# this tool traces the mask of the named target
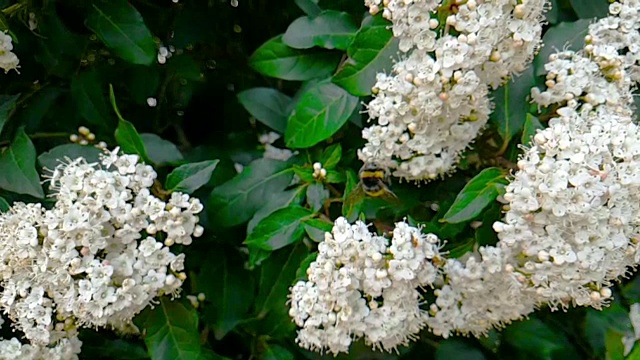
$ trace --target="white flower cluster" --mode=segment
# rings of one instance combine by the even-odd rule
[[[50,188],[55,190],[56,203],[49,211],[38,204],[15,203],[9,212],[0,215],[0,271],[1,279],[0,306],[18,328],[32,344],[42,346],[73,336],[76,325],[95,327],[106,326],[121,328],[157,296],[163,294],[177,294],[186,276],[183,272],[184,254],[174,255],[169,248],[175,244],[188,245],[204,231],[199,224],[197,215],[203,208],[199,200],[177,192],[166,202],[152,195],[150,190],[157,175],[151,166],[140,163],[138,155],[120,155],[117,148],[111,152],[105,150],[100,163],[88,163],[81,157],[58,165],[50,176]]]
[[[15,337],[10,340],[0,340],[0,359],[7,360],[77,360],[80,353],[82,342],[76,338],[62,339],[53,347],[40,346],[27,344],[23,344]]]
[[[16,54],[12,52],[13,49],[12,38],[5,32],[0,31],[0,68],[4,69],[5,73],[7,73],[11,70],[17,70],[19,67],[19,60]]]
[[[547,4],[547,0],[492,0],[445,1],[431,0],[365,0],[372,14],[382,10],[384,17],[392,21],[393,35],[399,39],[401,51],[405,53],[404,58],[396,63],[390,75],[378,74],[374,91],[375,97],[368,105],[369,117],[377,119],[377,124],[363,130],[363,137],[368,142],[358,154],[362,161],[373,161],[394,170],[393,175],[409,180],[427,180],[436,178],[452,170],[462,151],[467,148],[487,122],[491,109],[488,93],[490,87],[495,88],[505,81],[511,74],[523,71],[539,47],[544,9]],[[447,19],[441,24],[439,19]]]
[[[300,281],[291,288],[290,301],[290,315],[299,327],[297,341],[300,346],[308,349],[333,353],[347,352],[351,342],[363,337],[365,342],[375,348],[390,350],[413,339],[426,324],[428,314],[419,307],[422,298],[418,289],[432,285],[438,277],[437,263],[440,259],[440,245],[438,237],[432,234],[422,235],[418,229],[403,222],[396,224],[390,243],[388,239],[370,232],[362,221],[350,226],[345,218],[337,218],[331,233],[326,233],[324,241],[319,244],[318,258],[307,269],[308,281]]]

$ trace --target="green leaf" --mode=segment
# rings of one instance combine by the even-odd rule
[[[156,166],[171,165],[178,165],[184,161],[183,155],[174,143],[163,139],[158,135],[150,133],[144,133],[140,135],[150,159]]]
[[[274,194],[269,202],[265,204],[256,212],[247,225],[247,234],[251,233],[257,224],[263,219],[275,211],[289,206],[290,205],[300,205],[305,194],[305,187],[300,186],[293,189]]]
[[[285,348],[281,346],[277,345],[269,345],[266,350],[262,355],[262,360],[295,360],[295,355]]]
[[[472,346],[467,342],[457,339],[448,339],[440,342],[435,354],[435,360],[482,360],[486,359],[481,349]]]
[[[493,94],[494,102],[498,105],[494,111],[490,114],[490,120],[496,127],[503,140],[504,144],[508,144],[523,128],[526,118],[529,103],[528,98],[531,89],[535,84],[535,80],[532,67],[528,67],[521,75],[497,89]]]
[[[92,30],[105,45],[109,48],[118,56],[130,63],[135,64],[150,65],[156,60],[156,46],[153,40],[152,34],[146,26],[142,17],[135,7],[125,0],[113,0],[106,2],[94,2],[85,23],[88,28]]]
[[[146,347],[142,344],[137,342],[133,342],[133,339],[128,340],[106,337],[104,334],[96,332],[83,332],[80,337],[83,343],[82,350],[83,357],[97,359],[139,360],[149,360]]]
[[[99,156],[102,152],[98,148],[91,146],[85,146],[77,144],[62,144],[64,145],[57,146],[39,155],[38,160],[39,164],[44,168],[51,170],[55,169],[56,166],[60,164],[60,161],[64,161],[65,158],[74,159],[81,157],[85,158],[88,163],[99,162]]]
[[[68,89],[64,89],[56,87],[51,87],[49,86],[39,91],[30,97],[25,107],[21,108],[19,112],[16,115],[17,119],[17,123],[24,124],[26,133],[38,131],[41,127],[42,122],[46,115],[50,115],[54,113],[51,109],[63,93],[68,92]]]
[[[215,222],[224,226],[232,226],[241,224],[247,221],[263,206],[267,204],[288,186],[293,176],[290,162],[267,159],[257,159],[244,168],[243,172],[229,181],[214,189],[208,202],[208,208],[212,210],[210,218]]]
[[[277,250],[300,240],[305,232],[301,222],[315,214],[310,210],[299,206],[293,205],[291,206],[277,210],[259,222],[247,238],[244,243],[257,247],[263,250]]]
[[[21,94],[16,94],[18,95],[0,96],[0,134],[1,134],[5,124],[9,119],[9,117],[16,107],[16,103],[20,95]]]
[[[289,292],[289,288],[295,279],[296,272],[302,261],[308,256],[309,251],[303,243],[299,241],[296,245],[273,252],[272,256],[261,265],[258,296],[255,301],[255,305],[257,317],[262,318],[269,312],[277,308],[286,308],[285,301]]]
[[[346,50],[353,39],[357,30],[357,27],[348,13],[331,10],[326,10],[314,17],[304,16],[295,20],[290,24],[282,38],[283,43],[295,49],[308,49],[317,46],[329,49],[335,49]]]
[[[566,50],[571,50],[576,51],[582,49],[584,45],[584,39],[588,32],[588,26],[592,23],[592,19],[581,19],[574,22],[563,22],[549,28],[544,35],[542,41],[545,45],[534,59],[535,76],[545,75],[547,72],[544,66],[548,60],[550,55],[559,51]]]
[[[311,207],[314,212],[318,212],[319,210],[323,208],[324,202],[329,198],[330,194],[323,184],[318,182],[310,183],[307,189],[306,194],[307,204]]]
[[[578,17],[582,19],[586,19],[601,18],[607,17],[609,13],[609,0],[591,0],[587,1],[581,0],[569,0],[573,9]]]
[[[633,347],[631,351],[626,358],[626,360],[640,360],[640,345],[636,342]]]
[[[618,334],[633,334],[634,332],[629,316],[629,311],[622,306],[620,301],[616,299],[609,307],[605,308],[601,311],[589,310],[586,314],[583,330],[584,334],[583,336],[590,346],[594,355],[598,358],[605,358],[609,347],[613,345],[609,343],[610,330]],[[622,345],[620,338],[618,339]]]
[[[71,78],[71,94],[78,112],[89,124],[96,125],[102,128],[108,127],[112,123],[112,118],[108,116],[109,112],[106,98],[101,88],[103,83],[95,69],[80,73]]]
[[[503,342],[522,352],[520,359],[528,359],[532,358],[539,359],[579,359],[578,354],[567,338],[564,333],[550,327],[538,319],[531,319],[526,321],[516,322],[507,327],[503,332]]]
[[[380,15],[374,16],[367,16],[364,20],[353,41],[347,50],[348,58],[341,69],[333,76],[332,81],[346,90],[354,96],[367,96],[371,94],[378,73],[390,70],[393,64],[393,59],[397,57],[399,40],[394,37],[389,27],[391,23]]]
[[[165,185],[166,189],[171,192],[179,192],[191,194],[201,187],[208,183],[219,161],[220,160],[210,160],[196,163],[185,164],[173,170],[168,176]]]
[[[307,15],[311,17],[315,17],[315,16],[319,15],[322,10],[318,5],[318,1],[316,0],[295,0],[296,5]]]
[[[606,332],[606,360],[625,360],[624,351],[624,345],[622,340],[623,334],[609,328]]]
[[[4,198],[0,197],[0,212],[7,212],[11,207],[11,206]]]
[[[303,221],[305,231],[310,239],[318,243],[324,241],[326,232],[331,232],[333,227],[333,223],[330,223],[323,220],[312,218],[314,219],[308,219]]]
[[[110,99],[112,107],[116,114],[119,120],[118,125],[115,131],[115,138],[124,153],[131,154],[138,154],[143,161],[148,164],[154,164],[149,157],[144,143],[141,137],[135,128],[133,124],[125,120],[120,113],[116,103],[113,87],[110,84]]]
[[[343,89],[329,82],[321,82],[310,88],[301,97],[288,121],[285,133],[285,142],[289,148],[305,148],[310,147],[332,136],[344,125],[359,102],[359,98],[349,94]]]
[[[53,75],[64,78],[69,78],[74,75],[78,69],[78,65],[85,50],[88,42],[88,36],[84,35],[79,35],[69,30],[61,20],[56,9],[56,2],[50,1],[44,4],[43,11],[38,13],[38,24],[36,32],[47,35],[37,38],[37,50],[34,55],[35,59],[43,65],[46,72]]]
[[[521,144],[528,144],[536,134],[538,129],[542,129],[545,127],[541,123],[537,117],[529,113],[527,113],[521,140]]]
[[[200,339],[198,329],[198,315],[195,309],[190,304],[178,300],[172,301],[166,297],[161,297],[156,305],[144,318],[143,325],[146,332],[144,339],[146,345],[150,356],[152,360],[171,359],[179,359],[183,360],[192,359],[196,360],[199,359],[201,351]]]
[[[44,198],[44,193],[40,183],[40,179],[35,167],[36,161],[36,153],[35,148],[22,127],[17,132],[15,137],[9,146],[3,149],[0,155],[0,189],[2,189],[20,194],[24,194],[33,196],[37,198]]]
[[[272,88],[267,88],[259,87],[246,90],[237,94],[237,98],[241,105],[254,117],[259,121],[276,131],[282,134],[286,128],[287,119],[289,115],[289,107],[292,101],[290,97]]]
[[[440,221],[453,224],[471,220],[480,214],[482,210],[497,198],[500,194],[504,192],[504,188],[507,183],[506,176],[500,168],[487,168],[482,171],[466,184],[465,186],[457,196],[450,208]]]
[[[329,76],[334,71],[340,60],[340,54],[335,52],[329,52],[325,50],[303,50],[293,49],[285,45],[282,41],[282,35],[271,39],[265,43],[254,52],[249,59],[249,65],[255,70],[264,75],[287,80],[295,80],[300,81]]]
[[[346,183],[343,202],[342,213],[345,218],[351,222],[355,221],[358,217],[363,203],[364,198],[356,199],[358,201],[347,202],[352,193],[359,185],[360,180],[358,176],[355,171],[349,169],[346,173]]]
[[[306,280],[307,278],[306,270],[310,267],[310,264],[316,260],[318,255],[318,252],[312,252],[301,262],[300,266],[296,272],[296,276],[295,280]]]
[[[206,298],[210,303],[203,310],[205,318],[213,329],[215,338],[219,340],[232,330],[242,321],[247,318],[249,310],[255,299],[254,281],[253,274],[244,268],[244,259],[235,252],[228,249],[217,247],[208,253],[197,280],[199,291],[205,292]]]
[[[328,170],[333,169],[337,166],[342,156],[342,148],[339,143],[330,146],[324,150],[321,156],[320,160],[322,167]]]

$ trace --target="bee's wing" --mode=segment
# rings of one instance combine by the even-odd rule
[[[356,219],[360,210],[365,194],[362,183],[358,183],[354,189],[348,194],[346,196],[343,203],[343,214],[350,222]]]
[[[401,202],[395,193],[385,184],[383,184],[383,189],[384,191],[380,198],[387,202],[391,203],[393,205],[399,205],[402,203]]]

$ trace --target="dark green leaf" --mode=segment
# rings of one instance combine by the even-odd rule
[[[481,349],[472,346],[464,341],[456,339],[449,339],[440,343],[435,354],[435,360],[482,360],[486,359]]]
[[[72,76],[78,69],[78,65],[85,50],[88,40],[88,36],[79,35],[69,30],[61,20],[58,15],[56,9],[55,2],[51,1],[46,3],[44,11],[39,14],[37,32],[41,34],[46,34],[46,37],[38,37],[37,41],[38,43],[37,51],[34,55],[36,60],[42,64],[48,73],[61,77],[68,78]]]
[[[504,187],[508,182],[505,175],[501,169],[497,168],[487,168],[470,180],[457,196],[454,202],[441,220],[443,222],[452,223],[458,223],[470,220],[479,215],[483,209],[496,199],[500,194],[504,192]]]
[[[103,83],[95,70],[83,72],[71,78],[71,94],[79,114],[90,124],[94,124],[103,128],[108,125],[112,124],[112,118],[108,116],[109,112],[108,110],[107,99],[101,88]]]
[[[146,332],[144,339],[146,345],[150,356],[152,360],[171,359],[179,359],[183,360],[192,359],[196,360],[200,358],[201,349],[198,328],[198,316],[196,310],[190,304],[178,300],[172,301],[166,297],[161,297],[152,310],[150,310],[144,320],[144,328]]]
[[[217,248],[207,254],[207,259],[198,278],[199,289],[205,293],[207,300],[211,302],[203,309],[205,318],[213,328],[215,339],[220,340],[243,320],[248,316],[248,311],[255,299],[254,286],[254,279],[252,273],[243,267],[244,259],[229,249],[223,249]]]
[[[290,205],[298,205],[301,203],[302,199],[305,194],[304,187],[298,187],[293,189],[281,192],[272,196],[270,201],[259,209],[247,224],[247,234],[251,233],[257,224],[268,215],[279,209],[287,207]]]
[[[20,95],[18,93],[17,95],[7,96],[0,96],[0,135],[3,129],[11,114],[16,107],[16,103]]]
[[[201,162],[182,165],[171,172],[168,176],[164,187],[169,191],[174,192],[176,191],[191,194],[204,185],[208,183],[219,161],[220,160],[210,160]]]
[[[322,167],[328,170],[333,169],[337,166],[342,156],[342,148],[339,143],[330,146],[324,150],[321,156],[320,160]]]
[[[307,15],[313,17],[318,15],[323,10],[317,5],[318,1],[316,0],[295,0],[296,5]]]
[[[243,172],[224,184],[214,189],[208,203],[208,208],[212,209],[210,219],[219,224],[226,226],[233,226],[246,222],[263,206],[268,203],[287,187],[293,176],[290,162],[267,159],[258,159],[244,168]]]
[[[314,215],[311,210],[298,206],[293,205],[291,206],[277,210],[262,220],[257,225],[249,235],[245,241],[246,243],[264,250],[276,250],[295,242],[299,241],[304,233],[304,229],[300,222]]]
[[[140,135],[150,159],[156,166],[169,165],[176,165],[181,163],[184,159],[180,151],[174,143],[163,139],[159,135],[148,133],[144,133]]]
[[[323,208],[324,202],[328,199],[330,195],[329,191],[325,188],[323,184],[318,182],[310,183],[307,189],[306,194],[307,204],[310,205],[313,211],[316,212]]]
[[[154,164],[149,158],[143,141],[134,126],[129,122],[123,119],[120,119],[115,132],[115,137],[123,152],[129,154],[138,154],[147,164]]]
[[[106,336],[102,333],[88,331],[81,333],[80,338],[83,342],[82,347],[82,352],[83,358],[104,359],[133,360],[148,360],[149,356],[144,345],[138,342],[133,342],[133,340],[113,339]]]
[[[563,359],[561,358],[575,359],[579,359],[575,349],[563,333],[555,329],[550,327],[538,319],[531,319],[526,321],[516,322],[507,327],[503,332],[503,341],[512,347],[522,352],[520,359],[530,358],[541,359]]]
[[[581,0],[569,0],[576,14],[579,18],[584,19],[603,18],[608,16],[609,12],[609,0],[591,0],[587,1]]]
[[[282,134],[286,128],[287,119],[289,115],[289,107],[291,103],[291,98],[275,89],[271,88],[259,88],[247,89],[237,95],[238,100],[249,113],[259,121],[276,131]]]
[[[267,76],[288,80],[296,80],[301,81],[321,77],[325,77],[331,74],[337,66],[340,59],[340,54],[323,50],[303,50],[293,49],[285,45],[282,41],[282,34],[270,40],[265,43],[253,53],[249,59],[250,66],[257,71]]]
[[[156,46],[153,40],[152,34],[146,26],[142,17],[135,7],[125,0],[113,0],[108,2],[93,2],[91,10],[86,20],[86,26],[94,32],[102,42],[118,56],[127,61],[134,64],[150,65],[156,60]]]
[[[301,262],[300,266],[296,272],[296,276],[295,280],[307,280],[307,274],[306,272],[312,262],[314,262],[317,258],[318,253],[316,252],[312,252]]]
[[[347,52],[348,58],[341,69],[333,76],[332,81],[354,95],[359,96],[367,96],[371,94],[378,73],[390,70],[398,51],[398,39],[394,37],[389,27],[392,24],[380,15],[374,16],[367,16],[363,22]]]
[[[299,177],[302,182],[312,183],[316,181],[316,180],[313,175],[314,170],[311,167],[307,166],[303,166],[295,165],[294,164],[293,169],[296,175]]]
[[[255,302],[255,306],[257,310],[256,316],[260,318],[264,317],[266,313],[277,308],[286,308],[285,304],[289,290],[295,279],[296,272],[303,260],[308,256],[309,252],[306,246],[301,241],[295,245],[273,252],[272,256],[262,264],[259,285],[259,292]]]
[[[304,226],[305,231],[310,239],[318,243],[324,241],[326,232],[331,232],[334,224],[318,219],[308,219],[304,221],[303,220]]]
[[[43,119],[47,113],[50,113],[52,107],[64,92],[69,90],[56,87],[46,87],[32,96],[27,103],[16,115],[19,123],[25,125],[25,131],[29,133],[39,130]]]
[[[342,183],[346,181],[346,178],[343,172],[341,171],[332,170],[328,170],[327,173],[325,180],[326,183]]]
[[[349,14],[332,10],[326,10],[314,17],[308,16],[300,17],[291,23],[282,38],[283,43],[295,49],[308,49],[317,46],[329,49],[335,49],[346,50],[353,39],[357,30],[357,28]]]
[[[491,115],[490,120],[496,127],[503,140],[504,144],[508,144],[523,128],[526,118],[529,103],[528,96],[532,88],[535,84],[535,80],[532,67],[528,67],[521,75],[497,89],[493,94],[494,102],[498,105]]]
[[[542,129],[545,127],[541,123],[537,117],[529,113],[527,113],[521,140],[521,144],[528,144],[536,134],[538,129]]]
[[[584,39],[588,31],[588,26],[593,22],[589,19],[581,19],[574,22],[563,22],[551,27],[550,29],[546,31],[543,37],[543,42],[545,45],[538,54],[534,60],[535,76],[540,76],[546,74],[547,72],[544,66],[548,60],[550,55],[559,51],[566,50],[572,50],[576,51],[582,49],[584,45]]]
[[[294,360],[295,356],[290,351],[283,347],[278,345],[269,345],[266,350],[262,355],[262,360]]]
[[[126,74],[126,88],[135,102],[140,105],[148,106],[147,100],[151,97],[157,96],[161,81],[159,68],[156,66],[151,66],[137,65],[132,67]]]
[[[81,157],[85,158],[88,163],[99,162],[99,155],[102,151],[97,148],[92,146],[85,146],[77,144],[64,144],[53,148],[48,151],[43,153],[38,156],[38,161],[42,167],[51,170],[53,170],[60,162],[65,160],[65,158],[74,159]]]
[[[9,210],[11,206],[4,198],[0,197],[0,212],[6,212]]]
[[[9,191],[21,194],[25,194],[40,198],[44,198],[44,193],[40,183],[40,179],[35,167],[36,163],[36,152],[31,140],[21,127],[17,132],[15,137],[8,147],[4,148],[0,154],[0,188]]]
[[[288,147],[295,148],[303,148],[310,147],[328,138],[334,134],[344,125],[359,102],[359,98],[349,94],[343,89],[329,82],[321,82],[309,89],[300,99],[288,121],[285,136],[285,141]]]
[[[630,321],[628,311],[621,305],[620,301],[616,300],[610,306],[600,311],[591,310],[587,311],[583,328],[585,340],[588,342],[594,354],[599,358],[605,358],[609,344],[607,344],[608,340],[608,332],[612,331],[619,334],[633,334],[633,328]]]

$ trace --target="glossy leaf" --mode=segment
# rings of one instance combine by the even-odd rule
[[[287,80],[295,80],[300,81],[329,76],[335,69],[340,59],[340,54],[323,50],[301,50],[290,48],[282,42],[282,35],[271,39],[265,43],[254,52],[249,59],[249,65],[255,70],[264,75]]]
[[[294,282],[297,270],[302,262],[308,255],[309,251],[303,243],[299,242],[296,245],[275,251],[268,260],[263,263],[260,269],[259,290],[255,303],[257,317],[264,317],[268,312],[277,308],[287,308],[284,301],[289,293],[289,288]]]
[[[504,193],[504,186],[508,183],[505,173],[500,169],[494,167],[485,169],[468,182],[462,190],[457,196],[453,203],[441,221],[454,224],[470,220],[479,215],[483,209],[496,199],[502,193]]]
[[[563,22],[553,26],[545,32],[542,40],[545,45],[538,54],[534,60],[535,76],[540,76],[546,74],[547,72],[544,66],[548,60],[550,55],[559,51],[566,50],[572,50],[576,51],[582,49],[584,45],[584,38],[588,31],[588,27],[593,21],[589,19],[581,19],[574,22]]]
[[[179,165],[184,159],[182,154],[176,145],[169,141],[161,138],[161,137],[155,134],[147,133],[142,133],[140,136],[150,159],[156,166],[171,165]]]
[[[328,138],[337,132],[347,121],[359,102],[359,98],[349,94],[343,89],[329,82],[321,82],[307,90],[301,97],[288,121],[285,133],[285,141],[288,147],[295,148],[303,148],[310,147]]]
[[[184,193],[191,194],[201,187],[208,183],[219,161],[220,160],[210,160],[201,162],[186,164],[180,166],[172,171],[168,176],[164,187],[169,191],[174,192],[178,191]]]
[[[317,16],[322,10],[318,5],[318,0],[294,0],[297,6],[307,15],[311,17]]]
[[[292,101],[290,97],[272,88],[263,88],[259,87],[246,90],[237,94],[237,98],[241,105],[255,118],[272,129],[282,134],[286,128],[287,119],[289,115],[289,107]]]
[[[303,220],[305,232],[310,239],[318,243],[324,241],[325,237],[325,233],[332,231],[333,225],[334,224],[315,218]]]
[[[303,220],[310,218],[314,213],[310,210],[296,205],[277,210],[259,222],[244,242],[264,250],[276,250],[295,242],[299,241],[304,233],[304,229],[301,224]]]
[[[346,90],[354,96],[367,96],[371,94],[378,73],[390,70],[393,64],[393,59],[397,56],[399,40],[394,37],[389,27],[391,23],[380,15],[374,16],[367,16],[364,20],[353,41],[347,50],[348,58],[338,72],[333,76],[332,81]]]
[[[357,27],[348,13],[331,10],[326,10],[315,16],[304,16],[295,20],[290,24],[282,38],[283,43],[295,49],[308,49],[317,46],[329,49],[335,49],[346,50],[353,39],[357,30]]]
[[[60,161],[64,161],[65,158],[74,159],[82,157],[89,163],[99,162],[99,156],[102,152],[98,148],[91,146],[85,146],[77,144],[64,144],[53,148],[48,151],[43,153],[38,156],[38,161],[41,167],[51,170],[55,169],[56,166],[60,164]]]
[[[198,327],[198,315],[194,307],[184,301],[176,300],[172,301],[166,297],[161,297],[156,305],[147,315],[143,323],[146,334],[144,340],[150,356],[152,360],[171,359],[189,360],[190,359],[196,360],[200,358],[201,348]]]
[[[123,152],[129,154],[138,154],[142,160],[148,164],[154,164],[149,157],[144,142],[132,123],[125,120],[120,113],[116,103],[115,96],[112,85],[110,87],[110,99],[112,107],[116,114],[119,120],[118,125],[115,131],[115,139]]]
[[[11,206],[4,198],[0,197],[0,212],[6,212],[9,210]]]
[[[36,163],[36,153],[35,148],[28,136],[21,127],[9,146],[1,150],[0,155],[0,189],[2,189],[20,194],[24,194],[33,196],[37,198],[44,198],[44,192],[40,183],[40,179],[35,167]]]
[[[435,360],[482,360],[487,359],[484,355],[481,349],[473,347],[467,342],[457,339],[448,339],[438,344],[440,345],[435,352]]]
[[[523,144],[527,144],[532,141],[533,136],[536,136],[537,130],[545,128],[541,123],[537,117],[529,113],[527,113],[522,135],[521,142]]]
[[[339,144],[334,144],[325,149],[322,154],[320,160],[322,167],[328,170],[336,167],[340,160],[342,156],[342,146]]]
[[[247,225],[247,234],[251,233],[257,224],[263,219],[275,211],[289,206],[290,205],[300,205],[301,202],[306,192],[304,187],[298,187],[293,189],[274,194],[269,202],[265,204],[256,212]]]
[[[518,350],[521,354],[522,359],[535,357],[537,359],[560,359],[564,358],[571,359],[579,359],[578,354],[565,335],[561,332],[551,327],[536,318],[524,321],[516,322],[507,327],[503,332],[503,342]]]
[[[605,358],[609,347],[614,344],[609,343],[610,331],[619,334],[634,334],[634,330],[631,323],[628,310],[623,307],[619,300],[616,299],[610,306],[600,311],[588,311],[585,318],[583,330],[585,340],[587,341],[595,355],[600,358]]]
[[[529,103],[528,98],[531,89],[535,84],[535,79],[533,73],[533,68],[529,66],[520,76],[505,84],[493,93],[494,101],[498,105],[494,111],[490,114],[490,121],[494,123],[505,144],[509,143],[513,137],[520,133],[525,123]]]
[[[71,78],[71,94],[79,114],[90,124],[94,124],[103,128],[113,123],[110,117],[108,116],[109,112],[107,100],[102,88],[103,82],[96,71],[91,70],[82,72]]]
[[[208,203],[208,208],[213,209],[212,220],[224,226],[234,226],[248,221],[261,207],[270,202],[272,198],[286,188],[293,176],[290,162],[268,159],[257,159],[244,168],[243,172],[224,184],[214,189]]]
[[[252,273],[244,268],[243,264],[244,260],[234,252],[229,249],[223,250],[219,248],[208,253],[207,259],[198,278],[199,289],[204,292],[210,304],[203,309],[205,318],[210,326],[212,326],[215,338],[219,340],[232,330],[242,321],[248,317],[248,312],[255,298],[254,287],[254,279]]]
[[[581,0],[569,0],[573,9],[578,17],[582,19],[586,19],[603,18],[607,16],[609,12],[609,0],[591,0],[587,1]]]
[[[118,56],[130,63],[134,64],[151,65],[156,59],[156,46],[153,40],[152,34],[146,26],[142,17],[135,7],[125,0],[113,0],[106,2],[93,1],[89,15],[86,20],[86,26],[94,32],[102,42]]]
[[[329,198],[330,194],[329,192],[322,183],[315,182],[310,184],[307,188],[306,195],[307,203],[311,208],[312,210],[316,212],[323,208],[324,202]]]

